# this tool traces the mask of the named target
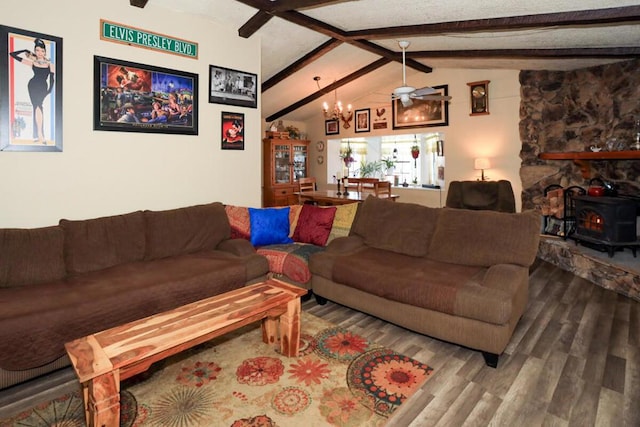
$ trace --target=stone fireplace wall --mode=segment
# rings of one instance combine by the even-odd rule
[[[523,190],[522,199],[522,209],[539,208],[545,187],[551,184],[559,184],[563,186],[577,185],[587,189],[590,180],[583,178],[579,167],[570,160],[540,160],[538,154],[544,152],[588,151],[593,144],[604,148],[609,138],[616,138],[628,148],[635,140],[635,121],[640,119],[640,60],[633,60],[573,71],[520,71],[521,92],[520,121],[521,154],[522,164],[520,172]],[[619,161],[591,161],[591,178],[596,177],[615,182],[621,194],[631,194],[640,196],[640,160]]]

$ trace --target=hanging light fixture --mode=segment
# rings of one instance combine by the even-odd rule
[[[338,120],[342,119],[345,128],[350,128],[350,123],[353,117],[352,108],[351,104],[348,104],[346,114],[342,114],[344,110],[342,102],[338,100],[337,95],[337,88],[334,92],[334,104],[332,109],[330,109],[329,104],[325,101],[322,107],[323,113],[326,119],[331,120]],[[319,90],[320,88],[319,82],[321,78],[318,75],[313,78],[316,83]]]

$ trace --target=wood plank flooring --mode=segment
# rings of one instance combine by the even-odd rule
[[[496,369],[488,368],[479,352],[414,333],[381,320],[331,302],[323,306],[317,305],[313,299],[303,304],[303,309],[317,316],[347,328],[381,344],[408,355],[435,368],[435,374],[391,419],[387,427],[476,426],[621,426],[640,427],[640,303],[602,288],[544,261],[537,260],[530,272],[530,297],[527,309]]]
[[[387,427],[530,426],[617,426],[640,427],[640,303],[602,288],[539,259],[530,270],[530,296],[528,307],[496,369],[488,368],[479,352],[417,334],[378,319],[331,302],[321,307],[312,299],[303,304],[303,310],[347,328],[381,344],[435,367],[435,374],[391,419]],[[38,391],[57,396],[64,387],[78,387],[73,372],[69,369],[56,373],[60,378],[38,381],[37,387],[31,385],[9,395],[0,392],[0,419],[34,404]]]

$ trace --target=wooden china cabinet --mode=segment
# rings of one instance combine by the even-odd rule
[[[298,187],[297,179],[308,176],[308,157],[309,141],[305,140],[266,138],[263,142],[263,207],[284,206],[298,203],[298,198],[294,193]]]

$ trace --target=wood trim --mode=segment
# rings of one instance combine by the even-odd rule
[[[624,151],[604,151],[594,152],[590,151],[578,152],[550,152],[540,153],[538,157],[541,159],[552,160],[627,160],[640,159],[640,150],[626,150]]]

